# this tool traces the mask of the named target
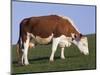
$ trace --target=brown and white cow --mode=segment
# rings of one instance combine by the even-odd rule
[[[86,55],[88,55],[89,54],[88,45],[87,37],[82,36],[82,34],[75,28],[74,24],[71,19],[67,18],[69,17],[64,17],[56,15],[50,15],[46,16],[32,17],[23,19],[20,24],[20,32],[19,39],[17,45],[18,51],[17,49],[19,56],[19,62],[24,65],[28,65],[29,64],[27,54],[28,56],[28,48],[31,46],[35,46],[36,43],[41,44],[47,44],[51,42],[52,40],[52,51],[50,57],[50,61],[54,61],[54,55],[56,51],[58,44],[61,48],[61,58],[64,59],[65,59],[64,53],[64,49],[65,47],[69,47],[71,44],[72,43],[73,43],[78,47],[80,51]],[[31,39],[35,39],[34,40],[31,44]]]

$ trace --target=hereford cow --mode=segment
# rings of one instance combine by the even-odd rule
[[[70,18],[69,20],[69,18],[56,15],[48,15],[48,16],[32,17],[23,19],[20,24],[20,32],[19,39],[17,44],[17,48],[19,59],[18,61],[23,65],[27,65],[29,64],[28,59],[28,48],[32,46],[35,46],[35,44],[47,44],[51,42],[52,42],[52,51],[50,57],[50,61],[54,61],[54,55],[58,46],[58,44],[61,48],[61,58],[64,59],[65,59],[64,53],[64,49],[65,47],[69,47],[71,44],[72,43],[76,45],[83,54],[87,55],[89,54],[88,45],[87,37],[85,37],[75,28],[74,24]],[[35,41],[31,42],[32,38]]]

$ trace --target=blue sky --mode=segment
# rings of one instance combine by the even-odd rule
[[[69,17],[73,20],[75,24],[79,31],[83,34],[88,34],[95,33],[95,12],[96,14],[95,10],[95,6],[85,6],[75,5],[59,4],[53,4],[41,3],[25,2],[21,2],[13,1],[12,4],[12,44],[14,44],[18,41],[19,33],[19,23],[20,23],[22,19],[33,16],[38,16],[47,15],[56,14]]]

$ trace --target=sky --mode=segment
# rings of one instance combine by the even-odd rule
[[[21,21],[25,18],[31,17],[34,16],[39,16],[50,15],[55,14],[59,15],[66,16],[72,19],[75,25],[80,32],[85,35],[87,34],[91,34],[96,33],[95,30],[96,24],[95,26],[96,22],[95,20],[96,14],[95,16],[96,12],[95,10],[96,8],[95,6],[81,5],[77,5],[61,4],[57,4],[43,3],[27,2],[21,2],[13,1],[12,4],[12,44],[16,44],[18,40],[19,36],[19,26],[21,25],[19,25]]]

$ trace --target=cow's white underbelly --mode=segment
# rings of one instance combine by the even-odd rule
[[[53,35],[52,33],[52,35],[46,38],[41,38],[40,36],[36,36],[35,39],[37,43],[42,44],[49,44],[47,43],[51,42]]]

